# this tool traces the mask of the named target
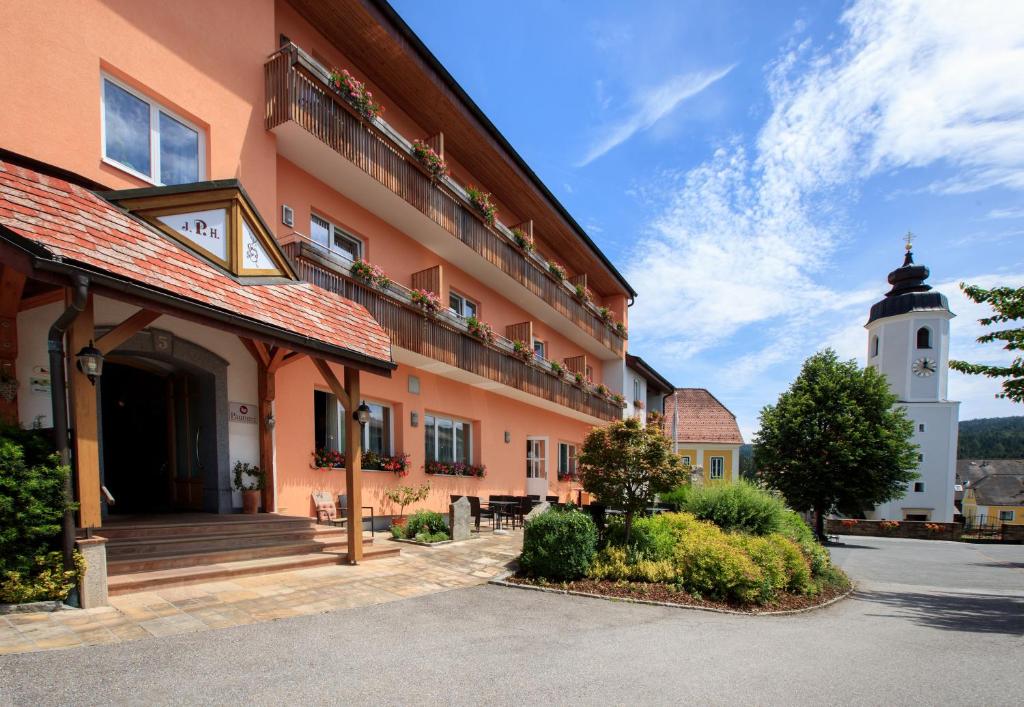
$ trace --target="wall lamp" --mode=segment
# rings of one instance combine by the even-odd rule
[[[353,419],[356,420],[363,428],[370,421],[371,413],[370,407],[366,405],[365,401],[362,401],[353,413]]]
[[[76,355],[78,369],[85,374],[94,386],[96,378],[101,377],[104,360],[103,353],[93,345],[93,341],[91,339],[89,344],[81,349]]]

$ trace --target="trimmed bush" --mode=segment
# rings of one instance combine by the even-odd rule
[[[783,515],[787,512],[784,502],[770,493],[747,482],[741,481],[736,483],[725,483],[700,486],[685,486],[671,493],[669,502],[677,505],[680,511],[691,513],[699,519],[713,522],[723,530],[745,532],[757,535],[767,535],[781,529]]]
[[[598,537],[597,529],[590,516],[574,509],[568,510],[552,509],[541,514],[527,523],[525,528],[522,553],[519,559],[520,567],[527,575],[557,581],[573,580],[585,576],[592,566],[596,552]]]
[[[818,542],[812,530],[798,513],[787,509],[782,515],[780,533],[795,543],[808,561],[812,576],[816,578],[825,575],[831,566],[829,551]]]
[[[446,521],[443,515],[434,511],[424,510],[420,510],[409,517],[406,524],[406,536],[410,538],[414,538],[418,535],[425,533],[430,535],[443,534],[447,537],[447,526]]]

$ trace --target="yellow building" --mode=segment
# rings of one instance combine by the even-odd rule
[[[962,503],[962,511],[969,525],[1024,525],[1024,460],[996,460],[980,462],[961,460],[960,465],[966,467],[960,471],[964,487]]]
[[[681,455],[684,462],[695,468],[701,468],[705,482],[734,481],[739,480],[739,454],[743,439],[734,415],[716,398],[704,388],[679,388],[665,400],[665,422],[666,432],[673,441],[675,451]]]

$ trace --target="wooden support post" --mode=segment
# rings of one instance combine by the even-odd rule
[[[266,482],[261,495],[264,512],[273,512],[275,508],[276,488],[276,481],[274,465],[273,431],[267,423],[272,415],[274,402],[276,395],[276,369],[271,369],[258,359],[257,363],[258,387],[258,423],[260,468],[264,474]]]
[[[358,564],[363,558],[362,535],[362,491],[361,458],[362,427],[354,417],[355,408],[360,404],[361,399],[359,370],[346,366],[344,375],[346,392],[350,404],[345,407],[346,441],[345,447],[346,467],[346,485],[348,506],[345,510],[347,518],[348,536],[348,564]]]
[[[100,466],[98,443],[97,389],[77,368],[75,355],[94,338],[93,298],[90,294],[84,310],[74,321],[68,331],[66,348],[67,366],[67,379],[70,402],[70,425],[72,429],[72,446],[76,493],[78,502],[77,523],[79,527],[100,527],[102,523]],[[69,304],[71,295],[70,289],[67,294]]]
[[[26,276],[7,265],[2,267],[3,272],[0,278],[0,376],[17,381],[16,361],[18,352],[17,317]],[[9,401],[0,398],[0,420],[13,424],[18,424],[17,388],[15,388],[15,396]]]

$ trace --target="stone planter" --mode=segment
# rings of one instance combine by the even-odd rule
[[[254,514],[258,513],[260,500],[260,490],[242,490],[243,512],[245,514]]]

